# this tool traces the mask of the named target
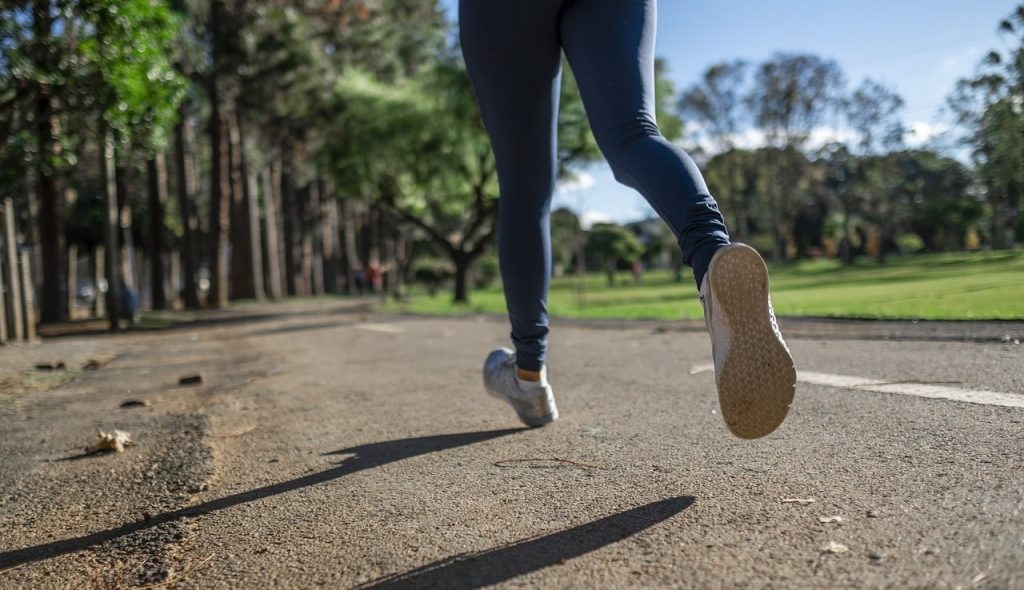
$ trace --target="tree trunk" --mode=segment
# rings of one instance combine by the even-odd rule
[[[360,269],[357,245],[355,215],[353,203],[348,199],[344,199],[342,203],[342,223],[344,235],[344,249],[346,280],[345,290],[346,294],[353,294],[358,288],[358,273]]]
[[[338,203],[334,195],[328,195],[323,204],[322,248],[323,252],[324,284],[325,291],[331,293],[339,293],[339,236]]]
[[[304,226],[313,230],[307,233],[304,243],[309,245],[309,252],[308,260],[304,257],[304,266],[308,261],[309,267],[309,284],[311,294],[322,295],[324,291],[323,237],[325,220],[321,187],[318,179],[314,179],[311,183],[309,189],[309,198],[307,203],[308,221]]]
[[[55,175],[49,168],[55,150],[54,146],[58,125],[51,98],[48,94],[42,94],[37,101],[36,124],[36,131],[39,155],[36,159],[37,175],[36,181],[39,200],[39,221],[42,261],[41,318],[43,323],[62,321],[65,317],[63,290],[64,285],[63,276],[63,218],[59,192]]]
[[[167,309],[167,300],[165,291],[164,246],[164,205],[166,201],[167,185],[166,163],[164,154],[160,152],[147,161],[147,172],[149,188],[149,239],[148,250],[150,265],[151,308],[155,310]]]
[[[277,166],[272,164],[262,172],[263,198],[263,207],[265,224],[266,246],[267,291],[271,299],[280,300],[283,294],[281,271],[282,267],[279,225],[280,177]]]
[[[403,295],[402,291],[405,277],[407,257],[407,242],[403,233],[397,223],[393,223],[392,228],[393,249],[392,264],[392,295],[397,299],[401,299]]]
[[[23,251],[20,256],[20,273],[21,301],[23,309],[23,317],[18,319],[23,321],[23,329],[26,342],[34,342],[36,337],[35,327],[36,317],[31,279],[30,256],[29,252]]]
[[[246,236],[248,240],[246,244],[246,249],[249,265],[247,282],[251,289],[253,297],[260,301],[265,299],[264,281],[263,276],[262,244],[260,228],[258,180],[256,171],[247,157],[246,148],[246,138],[241,118],[239,121],[239,142],[240,170],[243,182],[242,208],[243,220],[247,227]]]
[[[66,290],[67,300],[66,304],[68,312],[68,320],[75,320],[75,309],[78,273],[78,248],[77,244],[71,244],[68,246],[67,259],[67,285]]]
[[[56,174],[52,167],[59,152],[58,140],[60,131],[55,102],[48,84],[40,83],[37,88],[35,123],[36,155],[34,159],[36,170],[36,181],[39,200],[39,219],[42,262],[42,282],[41,305],[43,322],[59,322],[67,316],[64,307],[63,218],[60,193],[57,184]],[[50,0],[34,0],[32,8],[34,45],[33,58],[34,65],[42,72],[53,72],[50,44],[53,21]]]
[[[226,96],[222,96],[219,75],[224,66],[226,46],[226,33],[223,29],[226,21],[225,8],[222,0],[210,0],[211,65],[208,93],[210,108],[208,133],[210,146],[211,178],[208,249],[210,276],[210,288],[207,300],[208,307],[218,308],[227,307],[229,294],[227,258],[230,232],[231,170],[227,113],[225,107],[228,101]]]
[[[301,264],[299,254],[299,222],[297,210],[298,206],[289,162],[290,154],[285,154],[282,159],[281,185],[282,211],[284,218],[284,243],[286,286],[287,294],[293,296],[300,294],[301,284]]]
[[[23,313],[20,284],[21,276],[18,270],[18,248],[15,221],[16,215],[12,200],[9,196],[3,200],[2,223],[0,227],[4,243],[2,260],[0,262],[3,272],[0,284],[6,292],[4,313],[10,328],[7,333],[9,337],[17,341],[22,341],[24,336],[21,320]]]
[[[230,166],[226,133],[226,121],[220,110],[215,96],[211,101],[211,109],[209,135],[211,155],[211,179],[208,253],[210,274],[210,287],[207,302],[209,307],[220,308],[228,306],[228,271],[226,262],[230,224]]]
[[[191,128],[188,124],[186,107],[184,102],[179,110],[179,120],[175,128],[175,163],[177,183],[178,206],[183,230],[180,247],[183,279],[182,294],[185,309],[196,309],[200,307],[199,292],[197,277],[197,269],[196,244],[198,236],[198,221],[195,210],[195,198],[197,186]]]
[[[240,134],[240,123],[237,109],[231,112],[227,118],[229,162],[230,168],[229,183],[231,192],[230,203],[230,299],[250,299],[255,297],[254,275],[252,271],[254,258],[251,251],[251,232],[246,195],[247,190],[243,173],[243,161]]]
[[[94,292],[93,307],[92,311],[94,317],[98,318],[103,317],[106,313],[105,295],[99,286],[106,280],[105,269],[105,256],[106,248],[103,246],[98,246],[93,250],[92,257],[92,279]]]
[[[115,183],[117,198],[119,231],[121,248],[120,253],[121,278],[126,288],[138,294],[138,281],[136,280],[134,239],[132,233],[132,211],[129,185],[131,181],[129,177],[130,173],[125,163],[115,158]]]
[[[118,212],[116,192],[116,181],[115,146],[112,134],[105,129],[101,135],[103,148],[101,152],[101,176],[103,180],[105,209],[105,233],[106,245],[104,249],[105,259],[104,265],[107,285],[106,298],[106,312],[108,317],[110,329],[114,331],[118,330],[120,325],[120,284],[117,260],[118,249],[117,244]]]
[[[455,267],[454,282],[454,297],[453,302],[457,304],[469,304],[469,289],[471,281],[471,270],[475,257],[471,257],[463,252],[456,252],[453,257],[453,262]]]

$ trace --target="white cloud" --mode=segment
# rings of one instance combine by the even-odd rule
[[[959,72],[966,70],[974,66],[980,57],[981,51],[977,46],[970,46],[964,50],[953,55],[950,55],[942,59],[941,66],[943,70]]]
[[[580,223],[583,229],[588,230],[594,225],[598,223],[607,223],[612,221],[612,217],[608,214],[601,211],[592,210],[584,211],[580,218]]]
[[[950,127],[947,123],[939,122],[935,123],[924,121],[915,121],[907,124],[908,132],[906,139],[908,146],[913,147],[918,147],[926,143],[930,140],[948,131]]]
[[[595,182],[594,176],[585,172],[577,172],[574,178],[558,182],[556,192],[561,195],[568,194],[588,189],[594,186]]]
[[[856,136],[852,131],[828,126],[820,126],[811,130],[807,141],[806,148],[813,150],[835,141],[848,143],[856,141]],[[755,128],[749,128],[731,136],[732,145],[738,148],[753,150],[766,146],[766,137],[763,131]],[[716,146],[706,138],[702,138],[699,145],[710,154],[716,153]]]

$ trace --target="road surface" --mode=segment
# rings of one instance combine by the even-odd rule
[[[0,348],[0,365],[9,373],[44,360],[64,360],[73,373],[91,358],[103,365],[45,391],[8,383],[0,395],[0,588],[131,587],[172,583],[175,588],[313,587],[348,588],[568,587],[787,588],[855,587],[1024,588],[1024,346],[1018,344],[1022,323],[1005,323],[1008,338],[971,337],[972,326],[894,340],[854,324],[817,333],[796,321],[790,342],[801,376],[792,412],[781,430],[760,441],[742,441],[728,435],[717,409],[707,336],[682,324],[555,322],[549,371],[563,418],[545,429],[522,429],[511,409],[483,394],[479,371],[487,351],[506,342],[506,326],[492,318],[439,319],[375,315],[356,303],[331,301],[245,308],[162,331],[50,340],[38,346]],[[84,454],[97,429],[130,431],[136,444],[120,454]],[[181,386],[178,379],[202,372],[203,384]]]

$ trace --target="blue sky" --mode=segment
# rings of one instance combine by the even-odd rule
[[[906,101],[903,118],[917,133],[909,141],[922,143],[949,126],[940,109],[957,79],[971,74],[979,60],[991,49],[1005,47],[996,32],[998,23],[1016,7],[1015,0],[930,0],[926,2],[906,0],[713,0],[699,3],[688,0],[663,0],[659,2],[657,53],[668,61],[671,76],[680,90],[696,82],[708,65],[725,60],[742,59],[755,63],[779,51],[810,52],[838,61],[852,86],[868,76],[898,91]],[[563,188],[555,198],[556,203],[583,210],[588,220],[609,219],[621,222],[654,215],[643,199],[630,189],[617,185],[603,162],[583,170],[582,181]],[[457,0],[441,0],[451,17],[455,19]],[[559,0],[520,0],[525,2]]]

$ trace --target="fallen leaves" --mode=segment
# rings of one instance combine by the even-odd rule
[[[96,441],[85,449],[86,453],[114,452],[119,453],[123,452],[127,446],[132,446],[135,444],[132,440],[129,432],[118,430],[113,430],[112,432],[98,431]]]
[[[847,546],[833,541],[829,541],[829,543],[820,550],[824,553],[839,554],[847,553],[850,550]]]

